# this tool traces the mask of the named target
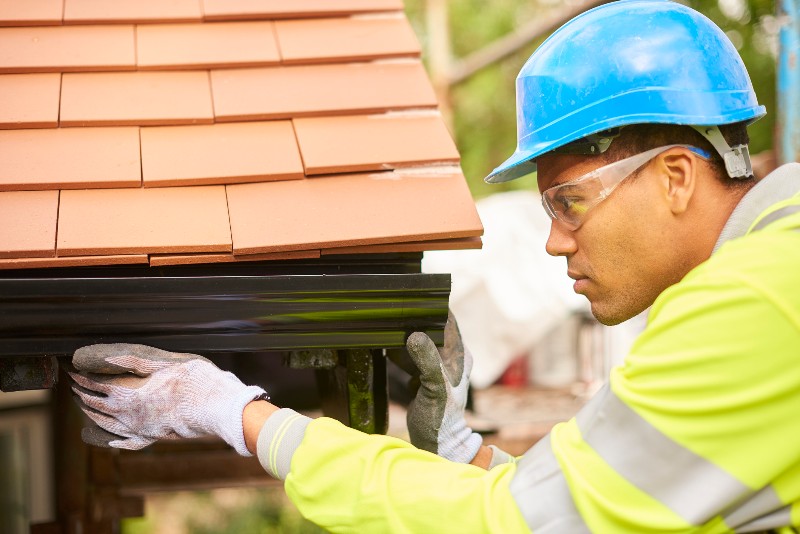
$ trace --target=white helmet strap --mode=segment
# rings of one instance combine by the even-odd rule
[[[742,144],[731,147],[727,142],[717,126],[698,126],[692,125],[691,127],[700,133],[705,138],[709,141],[722,158],[724,162],[728,176],[732,178],[746,179],[753,175],[752,166],[749,153],[748,145]]]

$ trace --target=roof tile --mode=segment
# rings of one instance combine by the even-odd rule
[[[189,252],[226,252],[232,250],[224,186],[182,187],[175,188],[62,191],[59,213],[57,244],[57,255],[107,255],[146,252],[154,253]]]
[[[147,264],[148,259],[148,255],[123,255],[101,256],[81,256],[46,258],[14,259],[0,259],[0,270],[15,269],[44,268],[71,267],[99,266],[132,264]]]
[[[56,25],[60,25],[62,21],[63,4],[63,0],[0,0],[0,26]]]
[[[143,179],[145,186],[220,184],[303,178],[303,168],[291,121],[259,122],[147,128],[141,128]]]
[[[411,241],[470,237],[482,235],[482,226],[462,174],[427,174],[404,175],[391,173],[343,175],[307,180],[227,186],[234,254],[239,254]],[[298,199],[302,199],[302,207],[298,207]]]
[[[57,73],[45,73],[41,74],[24,74],[0,75],[0,129],[23,128],[52,128],[58,126],[58,121],[61,75]]]
[[[55,255],[55,244],[59,191],[16,191],[0,193],[0,258],[51,257]]]
[[[276,22],[276,29],[283,63],[313,63],[337,61],[354,61],[387,57],[412,57],[420,55],[420,46],[410,25],[403,15],[374,18],[342,18],[282,21]]]
[[[396,243],[330,248],[321,250],[321,255],[363,254],[409,252],[420,252],[436,250],[455,250],[478,249],[482,248],[482,239],[479,237],[467,237],[469,238],[424,241]]]
[[[268,21],[222,23],[145,25],[137,25],[137,61],[139,69],[180,69],[259,66],[281,63],[272,23]]]
[[[199,21],[203,18],[199,0],[64,0],[64,24],[108,22],[115,23],[122,22],[186,22]]]
[[[403,10],[402,0],[340,0],[335,2],[328,0],[202,0],[204,13],[206,20],[240,18],[309,16],[322,16],[390,10]]]
[[[140,263],[155,265],[312,258],[325,254],[345,255],[480,247],[482,227],[458,164],[458,153],[438,113],[435,93],[419,58],[420,46],[397,0],[0,0],[0,192],[0,233],[0,269]],[[344,174],[358,171],[381,171],[374,174]]]
[[[68,27],[64,26],[48,27],[0,28],[0,72],[7,73],[115,70],[135,70],[135,47],[133,26],[128,25],[111,26]]]
[[[0,190],[31,190],[65,188],[83,188],[138,187],[141,183],[138,127],[118,128],[54,129],[9,130],[0,131]]]
[[[459,158],[458,151],[439,113],[409,114],[396,113],[383,115],[328,117],[295,119],[294,123],[307,175],[372,170],[384,170],[398,166],[430,163],[457,162]]]
[[[436,97],[421,63],[417,61],[400,62],[301,66],[222,70],[211,71],[215,114],[218,121],[246,120],[379,111],[436,106]]]
[[[62,126],[128,125],[155,125],[213,123],[213,112],[208,75],[205,71],[185,72],[149,72],[65,74],[62,79],[61,110],[60,122]]]
[[[320,250],[307,250],[303,251],[295,251],[261,254],[246,255],[220,254],[214,254],[150,255],[150,266],[156,266],[194,264],[221,263],[226,263],[242,261],[267,261],[302,259],[315,259],[320,257]]]

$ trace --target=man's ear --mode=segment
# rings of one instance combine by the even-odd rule
[[[665,198],[672,213],[676,215],[682,214],[687,210],[697,184],[699,168],[696,159],[691,156],[686,149],[675,148],[663,153],[657,160],[658,167],[662,174]]]

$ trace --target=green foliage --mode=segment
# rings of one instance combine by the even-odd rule
[[[190,516],[187,522],[188,532],[195,534],[283,534],[287,533],[300,534],[317,534],[326,532],[304,519],[295,508],[291,507],[284,499],[278,499],[272,494],[264,494],[261,498],[251,501],[248,505],[223,510],[216,521],[208,523]]]
[[[123,519],[121,526],[121,534],[286,534],[320,534],[326,531],[306,520],[288,499],[281,487],[260,489],[230,489],[199,492],[183,492],[172,494],[152,494],[147,496],[146,517],[141,518]]]
[[[535,187],[535,179],[530,177],[498,185],[486,185],[482,179],[512,153],[516,144],[514,79],[525,61],[540,43],[540,39],[511,56],[481,71],[450,91],[454,136],[462,156],[462,166],[473,194],[476,198],[511,189],[529,189]],[[770,0],[742,0],[744,7],[741,17],[729,16],[736,11],[736,0],[692,0],[685,3],[705,14],[731,36],[748,68],[759,102],[767,107],[768,115],[750,127],[751,154],[771,149],[775,119],[775,60],[765,45],[770,39],[764,24],[774,13],[774,3]],[[450,0],[448,4],[452,54],[456,58],[461,58],[483,47],[547,10],[559,9],[564,4],[550,0]],[[425,0],[406,0],[406,11],[423,45],[425,57],[428,42],[424,17]]]
[[[770,37],[761,23],[774,16],[775,10],[775,2],[771,0],[744,0],[745,9],[742,17],[737,19],[726,16],[720,6],[722,2],[718,0],[695,0],[686,4],[706,15],[726,32],[734,41],[750,75],[759,103],[766,106],[768,114],[748,128],[751,137],[750,152],[755,154],[772,148],[776,113],[776,60],[769,52],[766,42]]]

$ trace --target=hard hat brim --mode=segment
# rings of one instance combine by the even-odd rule
[[[490,173],[484,180],[487,183],[493,184],[506,182],[537,172],[537,166],[535,158],[541,155],[531,151],[517,151],[504,162]]]

